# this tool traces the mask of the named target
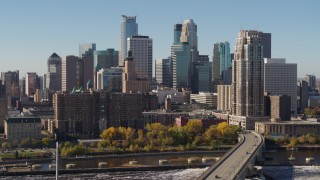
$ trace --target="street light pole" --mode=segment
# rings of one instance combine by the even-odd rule
[[[58,154],[59,156],[58,151],[58,145],[59,145],[57,140],[56,145],[56,180],[60,179],[58,177],[58,168],[59,170],[58,163]]]

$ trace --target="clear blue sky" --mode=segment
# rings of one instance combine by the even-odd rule
[[[54,51],[62,57],[68,55],[79,55],[78,49],[79,43],[88,42],[96,43],[98,50],[109,48],[119,49],[119,43],[121,15],[137,15],[137,21],[139,25],[139,34],[150,36],[153,40],[153,59],[170,56],[170,46],[173,41],[173,24],[182,22],[187,18],[192,18],[198,26],[198,41],[200,54],[206,54],[212,56],[213,43],[217,41],[230,41],[232,53],[235,39],[240,29],[254,29],[272,33],[272,58],[286,58],[288,63],[298,63],[298,77],[303,77],[305,73],[314,74],[320,79],[320,17],[320,0],[270,0],[266,1],[254,0],[218,0],[160,0],[156,1],[148,0],[62,0],[47,1],[41,0],[0,0],[0,72],[20,69],[20,78],[27,72],[36,72],[41,75],[46,72],[46,60]]]

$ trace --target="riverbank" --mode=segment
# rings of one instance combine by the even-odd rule
[[[201,153],[205,154],[209,152],[210,153],[225,153],[228,151],[226,150],[222,150],[216,151],[218,150],[214,151],[191,151],[171,152],[160,152],[140,153],[120,154],[115,154],[88,156],[67,157],[59,157],[59,160],[63,161],[74,160],[84,161],[96,159],[107,158],[132,158],[144,156],[145,157],[152,156],[171,155],[178,155],[197,154],[201,154]],[[54,158],[46,158],[44,159],[26,159],[14,160],[10,160],[2,161],[1,164],[17,164],[26,162],[26,161],[30,163],[41,163],[50,162],[56,159]]]

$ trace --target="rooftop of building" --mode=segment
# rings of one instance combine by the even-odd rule
[[[52,58],[60,58],[60,56],[55,53],[54,53],[49,57]]]
[[[277,124],[292,125],[320,125],[320,122],[307,120],[292,120],[290,121],[280,121],[276,122],[272,121],[265,121],[257,122],[255,123],[262,124]]]
[[[145,114],[184,114],[188,115],[190,113],[186,112],[171,112],[173,111],[168,112],[163,110],[156,110],[152,111],[147,111],[142,113]]]
[[[6,116],[5,121],[8,123],[41,123],[41,119],[39,117],[33,116],[21,115],[17,115],[19,116],[7,117]]]

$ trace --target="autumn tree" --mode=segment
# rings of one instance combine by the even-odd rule
[[[110,144],[112,144],[112,140],[116,138],[116,128],[112,127],[109,128],[103,131],[100,135],[101,138],[106,141]]]

